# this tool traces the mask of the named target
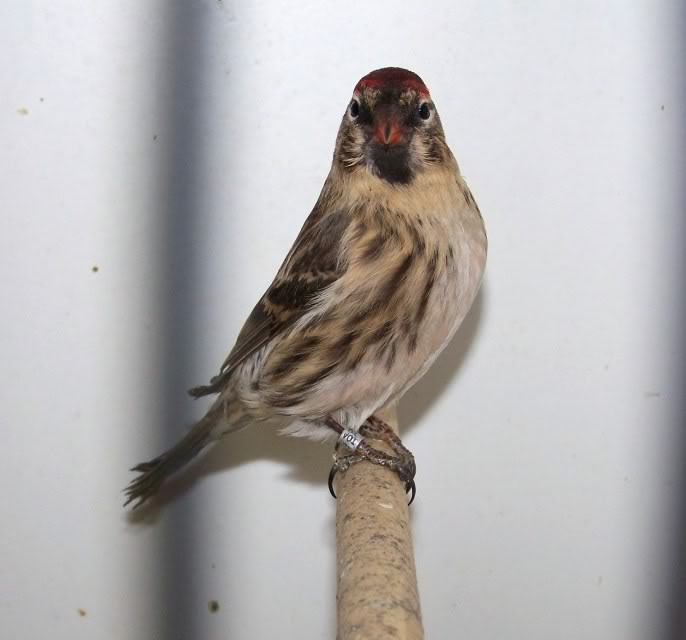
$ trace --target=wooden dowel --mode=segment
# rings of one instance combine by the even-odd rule
[[[408,508],[404,487],[396,475],[384,467],[373,465],[365,461],[354,465],[344,474],[339,474],[336,484],[337,502],[336,530],[337,534],[337,609],[338,627],[337,640],[421,640],[424,636],[422,626]],[[397,416],[394,409],[378,413],[397,432]],[[374,448],[384,449],[383,444],[372,440]]]

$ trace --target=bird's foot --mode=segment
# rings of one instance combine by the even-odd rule
[[[409,457],[414,459],[412,454],[403,444],[399,437],[388,424],[372,414],[359,429],[359,433],[364,437],[382,441],[389,445],[399,457]]]
[[[331,495],[336,498],[333,482],[337,473],[347,471],[352,465],[364,460],[380,466],[385,466],[396,473],[404,484],[407,492],[411,492],[410,505],[416,496],[416,486],[414,480],[416,469],[414,457],[410,451],[403,445],[400,439],[390,428],[386,423],[373,416],[360,428],[360,435],[385,442],[392,448],[396,455],[392,456],[369,445],[365,440],[358,437],[358,441],[354,443],[353,453],[343,456],[335,456],[328,483]],[[342,432],[341,439],[345,438],[345,434],[350,432]]]

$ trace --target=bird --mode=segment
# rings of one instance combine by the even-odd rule
[[[357,82],[337,133],[331,168],[317,200],[273,281],[249,315],[229,355],[209,383],[189,390],[191,397],[216,396],[206,413],[179,442],[157,457],[132,468],[138,474],[125,490],[126,502],[138,506],[153,496],[164,482],[215,441],[252,424],[269,422],[284,435],[308,437],[320,441],[335,439],[351,453],[336,457],[328,480],[333,497],[333,477],[361,460],[389,467],[414,495],[415,459],[376,412],[395,403],[422,377],[456,332],[473,303],[484,275],[488,242],[483,217],[447,143],[437,109],[424,81],[414,72],[393,66],[371,71]],[[395,455],[377,450],[369,442],[384,439]]]

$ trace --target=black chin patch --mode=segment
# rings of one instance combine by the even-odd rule
[[[410,165],[409,146],[405,144],[385,145],[374,143],[371,147],[371,162],[375,173],[381,178],[393,184],[406,184],[410,182],[413,176],[413,171]]]

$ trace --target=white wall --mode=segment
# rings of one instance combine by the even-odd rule
[[[684,308],[677,259],[683,249],[684,42],[679,2],[537,2],[232,2],[228,0],[101,2],[5,0],[0,9],[0,170],[2,213],[0,221],[2,450],[0,470],[0,631],[3,638],[107,639],[192,638],[330,638],[334,636],[334,505],[325,487],[331,452],[320,445],[278,438],[265,429],[239,433],[166,491],[166,508],[133,519],[120,507],[128,466],[159,453],[203,410],[183,392],[214,374],[250,309],[273,275],[318,194],[329,165],[337,126],[357,78],[375,67],[395,65],[416,69],[432,90],[451,145],[486,217],[491,246],[485,286],[460,336],[402,404],[405,441],[418,457],[418,495],[412,514],[427,638],[640,640],[669,637],[668,616],[678,594],[674,578],[680,493],[678,334]],[[221,610],[209,613],[209,599],[217,599]]]

